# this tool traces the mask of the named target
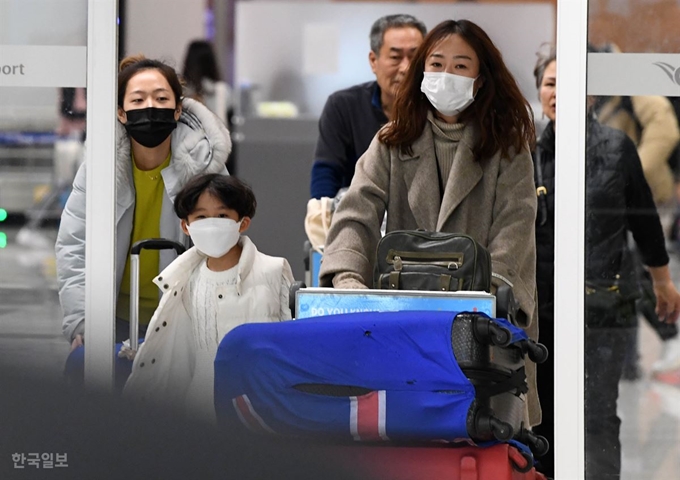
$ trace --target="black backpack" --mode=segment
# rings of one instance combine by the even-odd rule
[[[405,230],[389,232],[378,242],[374,276],[374,287],[380,289],[443,291],[473,290],[491,292],[491,258],[489,252],[471,237],[463,234]]]

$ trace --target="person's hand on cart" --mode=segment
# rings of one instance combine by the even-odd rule
[[[76,334],[71,344],[71,347],[70,352],[74,351],[77,348],[83,345],[84,343],[83,335],[79,334]]]
[[[343,272],[335,275],[333,279],[333,287],[337,289],[369,289],[363,282],[360,276],[352,272]]]
[[[667,323],[676,323],[680,314],[680,294],[677,290],[671,279],[668,265],[660,267],[648,267],[653,280],[653,289],[657,300],[656,311],[659,319]]]

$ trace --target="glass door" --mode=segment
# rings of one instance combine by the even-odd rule
[[[680,447],[677,330],[672,322],[677,314],[678,261],[676,252],[677,232],[677,162],[678,126],[675,105],[680,92],[675,26],[680,15],[677,1],[558,1],[556,94],[561,100],[555,114],[554,166],[555,180],[556,479],[587,478],[662,479],[677,477]]]

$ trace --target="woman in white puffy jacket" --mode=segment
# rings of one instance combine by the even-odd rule
[[[162,237],[188,245],[189,239],[181,230],[179,220],[172,209],[175,196],[188,180],[199,173],[217,173],[228,175],[226,160],[232,148],[228,130],[205,106],[191,99],[182,98],[182,86],[173,68],[159,61],[135,55],[121,61],[118,78],[118,91],[116,175],[116,342],[129,338],[129,251],[132,243],[145,238]],[[85,267],[86,165],[82,164],[76,176],[72,192],[63,211],[56,245],[57,275],[61,305],[64,313],[63,332],[74,348],[83,344],[85,312]],[[159,293],[152,281],[176,257],[173,251],[143,251],[140,260],[140,330],[142,334],[159,302]]]

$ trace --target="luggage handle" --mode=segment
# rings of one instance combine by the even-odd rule
[[[142,250],[167,250],[174,249],[179,256],[187,249],[181,244],[174,241],[161,238],[152,238],[135,242],[132,246],[130,256],[130,347],[133,356],[138,349],[139,337],[139,289],[140,261],[139,256]]]
[[[306,284],[302,281],[294,281],[289,288],[289,306],[291,313],[292,318],[296,318],[296,314],[297,292],[301,289],[306,288]]]
[[[181,255],[186,249],[183,244],[162,238],[151,238],[135,242],[132,246],[131,251],[131,255],[139,255],[143,249],[152,250],[165,250],[174,249],[177,253],[177,255]]]

